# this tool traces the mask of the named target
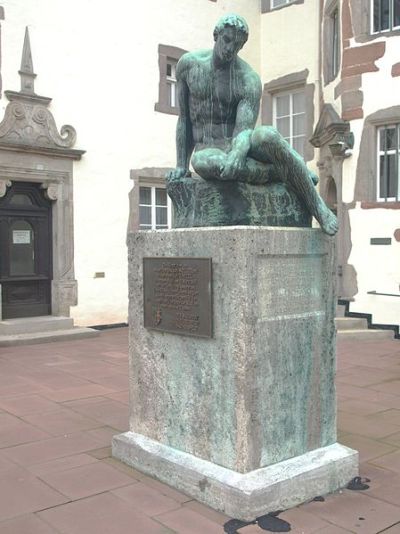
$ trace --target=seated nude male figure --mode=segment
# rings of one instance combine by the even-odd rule
[[[257,184],[263,184],[273,181],[282,181],[292,187],[308,210],[317,220],[326,234],[333,235],[338,231],[337,220],[315,189],[313,181],[316,177],[307,168],[302,158],[283,138],[274,127],[266,126],[255,127],[258,115],[262,88],[260,78],[252,68],[237,55],[249,37],[247,22],[239,15],[229,14],[219,20],[214,31],[215,44],[213,50],[202,50],[184,54],[178,62],[176,75],[178,84],[179,116],[176,135],[177,155],[177,168],[168,174],[168,180],[176,180],[190,175],[189,164],[191,159],[194,170],[205,180],[234,180]]]

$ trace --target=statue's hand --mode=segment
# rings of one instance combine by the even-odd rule
[[[232,151],[227,155],[225,163],[221,165],[221,169],[220,180],[237,180],[240,173],[242,172],[245,165],[245,157],[241,154],[235,151]]]
[[[191,176],[191,172],[187,169],[182,167],[177,167],[177,168],[173,170],[168,172],[166,175],[167,180],[172,180],[170,181],[178,180],[181,178],[185,177],[189,177]]]

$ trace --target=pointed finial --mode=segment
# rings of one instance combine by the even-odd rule
[[[28,26],[27,28],[26,26],[25,35],[22,56],[21,63],[21,67],[19,72],[21,79],[21,93],[34,94],[34,80],[37,74],[34,74],[30,42]]]

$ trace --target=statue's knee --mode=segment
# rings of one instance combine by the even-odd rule
[[[260,126],[254,130],[252,136],[252,140],[255,146],[264,146],[268,145],[269,146],[277,144],[281,144],[282,138],[278,131],[274,127],[270,126]]]

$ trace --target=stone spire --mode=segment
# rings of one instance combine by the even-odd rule
[[[19,72],[21,79],[21,93],[29,94],[34,95],[34,80],[36,76],[33,70],[33,65],[28,27],[26,27],[25,34],[22,56],[21,63],[21,67]]]

